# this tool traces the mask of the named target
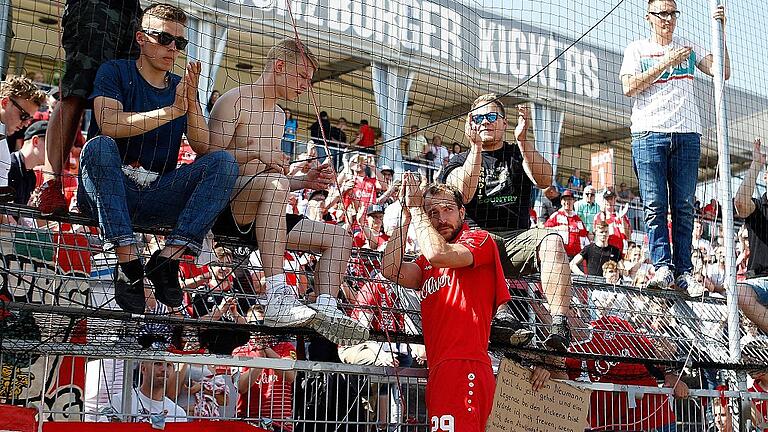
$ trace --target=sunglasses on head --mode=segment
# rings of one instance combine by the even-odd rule
[[[20,113],[20,117],[19,118],[21,122],[24,122],[32,118],[32,114],[28,112],[18,103],[12,98],[8,98],[14,106],[18,109]]]
[[[174,42],[177,49],[180,50],[184,50],[189,42],[186,38],[179,36],[178,37],[164,31],[142,29],[141,32],[149,36],[155,37],[157,39],[157,43],[163,46],[167,46]]]
[[[504,118],[504,116],[497,112],[488,112],[490,113],[472,115],[471,118],[472,122],[476,124],[481,124],[483,121],[483,119],[487,119],[489,123],[493,123],[500,118]]]

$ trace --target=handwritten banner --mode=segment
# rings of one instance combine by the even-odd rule
[[[587,426],[587,417],[591,391],[577,388],[571,385],[550,380],[537,392],[533,392],[529,379],[531,371],[505,358],[499,368],[492,412],[486,430],[488,432],[583,432]]]

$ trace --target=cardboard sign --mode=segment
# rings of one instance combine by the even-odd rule
[[[492,412],[486,427],[486,432],[583,432],[588,425],[587,420],[591,391],[580,389],[568,384],[550,380],[537,392],[533,392],[529,379],[531,371],[505,358],[499,368]]]

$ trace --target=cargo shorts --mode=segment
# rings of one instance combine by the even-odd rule
[[[490,231],[491,236],[497,245],[504,274],[506,279],[517,279],[523,276],[530,275],[539,271],[538,249],[546,236],[553,235],[560,238],[559,234],[553,230],[537,227],[528,229],[508,231]]]

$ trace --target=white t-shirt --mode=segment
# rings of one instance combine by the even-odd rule
[[[135,388],[131,398],[131,404],[130,415],[135,416],[127,420],[130,422],[149,422],[149,416],[153,414],[160,414],[167,410],[165,422],[187,422],[187,414],[184,409],[179,406],[170,399],[164,396],[162,401],[158,401],[151,399]],[[122,394],[116,394],[111,396],[111,407],[115,413],[122,414]],[[109,421],[103,415],[100,421]]]
[[[685,47],[692,47],[692,52],[687,61],[665,71],[646,89],[635,96],[631,119],[631,133],[651,131],[651,132],[702,133],[701,120],[694,93],[694,76],[697,66],[708,54],[702,47],[675,36],[668,46],[663,46],[649,39],[638,40],[630,43],[625,50],[623,62],[620,71],[620,76],[633,75],[644,72],[655,66],[669,50]]]
[[[436,157],[432,160],[432,165],[436,167],[442,167],[445,159],[449,157],[449,152],[447,148],[441,145],[439,146],[431,145],[430,149]]]
[[[8,180],[10,168],[11,160],[10,151],[5,135],[5,125],[0,122],[0,135],[2,135],[2,139],[0,139],[0,186],[8,186]]]

